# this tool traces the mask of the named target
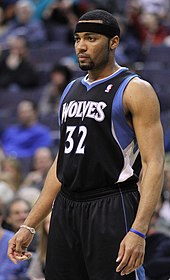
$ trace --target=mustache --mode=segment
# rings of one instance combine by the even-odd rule
[[[81,59],[81,57],[85,58],[89,58],[91,57],[87,54],[83,52],[81,52],[77,54],[78,59],[80,57]]]

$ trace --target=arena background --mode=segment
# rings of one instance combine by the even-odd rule
[[[11,200],[17,196],[27,200],[32,205],[39,194],[48,168],[58,150],[59,138],[59,129],[57,118],[59,98],[65,85],[61,83],[62,76],[54,78],[53,74],[59,72],[68,81],[85,74],[79,69],[74,50],[73,30],[78,19],[83,13],[89,10],[98,8],[112,12],[120,23],[121,33],[120,45],[116,52],[117,61],[120,65],[128,67],[150,83],[154,87],[160,103],[161,117],[165,139],[166,162],[165,167],[165,179],[163,191],[160,202],[153,218],[148,236],[148,250],[146,255],[145,264],[148,279],[168,280],[170,276],[170,158],[170,40],[170,0],[109,0],[105,1],[97,0],[63,0],[59,1],[49,0],[5,0],[0,2],[0,145],[0,208],[3,215],[3,228],[14,231],[8,220],[7,209]],[[35,159],[35,153],[31,156],[20,156],[17,151],[5,152],[3,144],[4,134],[7,129],[13,125],[19,124],[18,117],[18,104],[24,100],[32,100],[37,106],[38,121],[49,129],[51,144],[46,146],[51,152],[51,158],[45,159],[47,166],[43,165],[44,152],[40,151],[40,165]],[[22,271],[14,273],[12,278],[4,272],[2,268],[6,261],[0,262],[0,280],[9,280],[44,279],[27,273],[27,267]],[[14,39],[21,38],[25,41],[23,53]],[[21,82],[23,75],[28,76],[34,74],[25,84]],[[22,60],[28,66],[22,71],[19,66]],[[46,110],[44,102],[48,102],[50,107]],[[8,263],[6,271],[13,271]],[[55,106],[51,105],[55,97],[57,101]],[[35,254],[40,249],[32,248]],[[16,180],[19,172],[20,180]],[[8,65],[6,70],[3,65]],[[14,71],[16,75],[11,75]],[[20,136],[15,134],[16,138]],[[8,159],[12,159],[11,163]]]

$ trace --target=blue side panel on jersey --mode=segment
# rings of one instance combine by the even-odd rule
[[[137,276],[138,278],[136,279],[141,280],[145,280],[146,278],[145,274],[145,270],[144,270],[143,266],[141,266],[136,270]]]
[[[134,140],[135,136],[133,129],[131,128],[127,122],[124,111],[123,106],[123,97],[124,91],[127,85],[130,81],[132,79],[135,77],[137,77],[137,75],[135,74],[125,79],[122,83],[117,91],[113,101],[112,108],[112,120],[115,132],[117,139],[123,150]]]
[[[68,93],[71,87],[75,81],[76,80],[74,80],[70,82],[66,87],[62,94],[59,105],[58,113],[58,117],[59,127],[60,125],[60,112],[62,103],[65,97]]]
[[[135,153],[138,150],[138,144],[137,144],[137,141],[134,142],[134,148],[133,148],[133,153]],[[136,140],[136,139],[135,139]]]

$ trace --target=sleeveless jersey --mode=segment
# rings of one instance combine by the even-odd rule
[[[132,73],[126,68],[121,68],[110,76],[90,84],[86,82],[86,78],[80,78],[70,83],[64,92],[60,104],[59,116],[60,128],[60,144],[57,167],[57,176],[62,184],[62,188],[69,192],[79,192],[98,191],[112,187],[114,187],[116,183],[128,181],[133,182],[137,182],[137,177],[134,169],[137,164],[137,157],[139,153],[134,132],[127,122],[124,114],[122,100],[124,91],[130,80],[138,75]]]

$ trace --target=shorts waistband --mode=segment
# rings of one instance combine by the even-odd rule
[[[81,192],[68,192],[65,188],[61,187],[61,191],[60,192],[64,197],[74,201],[87,201],[96,199],[111,195],[118,194],[126,192],[131,192],[138,191],[138,187],[136,183],[132,184],[117,183],[115,187],[115,185],[111,187],[91,191]]]

